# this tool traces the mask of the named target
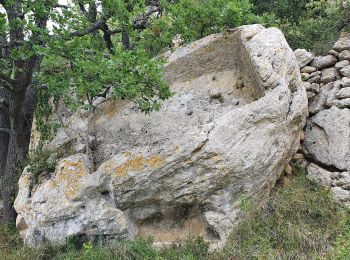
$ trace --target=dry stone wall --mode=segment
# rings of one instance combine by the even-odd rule
[[[296,50],[295,54],[299,62],[302,78],[306,83],[306,87],[309,104],[309,116],[305,130],[305,139],[303,143],[303,152],[305,156],[309,161],[308,169],[309,177],[319,181],[325,185],[329,186],[335,197],[339,201],[350,206],[350,113],[350,35],[347,33],[343,33],[338,41],[334,44],[333,49],[329,51],[327,55],[314,57],[314,55],[304,50]]]

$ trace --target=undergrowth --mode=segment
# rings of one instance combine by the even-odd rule
[[[16,231],[10,228],[0,227],[0,259],[30,260],[35,259],[102,259],[124,259],[128,260],[149,259],[184,259],[188,260],[201,259],[294,259],[350,259],[350,217],[349,210],[334,202],[328,190],[307,179],[303,168],[295,166],[296,176],[286,178],[274,189],[268,202],[262,209],[256,209],[249,206],[244,208],[245,216],[238,228],[234,231],[229,242],[224,250],[210,253],[207,244],[200,239],[188,241],[181,245],[177,244],[162,250],[158,250],[154,247],[151,239],[138,240],[129,242],[120,242],[112,245],[100,247],[90,243],[86,243],[77,247],[71,240],[67,240],[66,245],[60,247],[48,245],[34,249],[27,248],[22,244]]]

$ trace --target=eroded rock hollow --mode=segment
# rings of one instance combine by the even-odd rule
[[[69,118],[51,143],[46,146],[51,151],[69,142],[74,153],[58,161],[54,172],[43,174],[36,183],[33,176],[26,168],[19,182],[19,193],[14,206],[18,214],[17,224],[26,243],[36,245],[48,241],[62,243],[70,235],[97,241],[127,239],[152,236],[155,242],[166,243],[186,239],[192,236],[200,236],[211,243],[212,248],[223,246],[233,228],[239,221],[242,200],[247,199],[257,205],[265,200],[286,165],[299,147],[299,133],[303,129],[308,112],[306,92],[301,79],[298,64],[282,33],[276,28],[267,29],[259,25],[250,25],[217,35],[212,35],[177,50],[170,55],[165,70],[165,78],[174,93],[173,97],[163,103],[160,111],[147,115],[135,110],[132,102],[106,101],[98,105],[94,114],[78,113]]]

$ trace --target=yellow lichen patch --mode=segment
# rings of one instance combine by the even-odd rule
[[[31,183],[31,179],[30,175],[26,174],[24,176],[23,174],[20,180],[20,184],[26,187],[28,187]]]
[[[50,179],[48,184],[51,189],[53,189],[57,187],[58,186],[56,181],[52,180],[51,181]]]
[[[164,166],[165,161],[164,157],[160,156],[152,156],[146,160],[146,162],[150,167],[154,168],[158,168],[162,166],[163,164]]]
[[[131,152],[125,152],[122,154],[126,157],[130,157],[132,155]]]
[[[81,186],[81,182],[84,176],[88,175],[89,173],[88,169],[84,163],[85,162],[81,159],[74,161],[67,159],[65,159],[60,162],[57,169],[57,173],[56,176],[59,183],[64,185],[64,193],[66,197],[66,198],[71,200],[75,198],[78,194],[78,191]]]
[[[158,168],[164,165],[165,161],[164,157],[158,155],[149,157],[150,158],[145,158],[141,155],[138,155],[126,161],[126,162],[119,166],[115,168],[115,175],[120,176],[127,176],[129,172],[142,172],[145,168],[149,167],[155,169],[153,168]]]

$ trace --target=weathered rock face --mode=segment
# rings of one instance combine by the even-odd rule
[[[156,242],[169,242],[194,236],[202,236],[211,243],[212,247],[222,247],[233,227],[239,222],[241,199],[248,199],[257,204],[262,203],[299,146],[299,134],[304,125],[307,112],[307,99],[296,58],[279,30],[274,28],[266,29],[259,25],[240,27],[234,31],[207,37],[178,50],[169,56],[165,71],[165,78],[176,95],[164,102],[161,111],[146,115],[134,110],[132,103],[108,101],[98,106],[94,115],[75,115],[48,147],[52,149],[71,140],[75,151],[88,151],[61,159],[57,164],[55,172],[40,177],[38,184],[33,183],[33,175],[26,170],[19,181],[19,194],[14,205],[19,214],[17,223],[22,235],[28,244],[36,245],[45,241],[62,242],[67,237],[73,235],[96,240],[127,239],[152,235]]]
[[[348,108],[350,108],[350,55],[350,35],[344,33],[340,39],[335,43],[329,55],[321,57],[316,57],[311,63],[311,65],[300,69],[304,72],[307,70],[304,80],[309,82],[310,85],[306,86],[309,102],[309,107],[310,117],[307,121],[304,144],[305,148],[305,154],[312,163],[308,167],[309,177],[320,182],[324,185],[329,186],[336,200],[350,207],[350,113]],[[313,72],[312,65],[316,69],[323,68],[321,73],[317,73]]]

